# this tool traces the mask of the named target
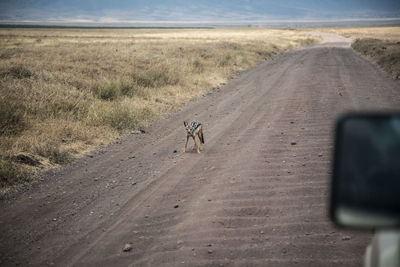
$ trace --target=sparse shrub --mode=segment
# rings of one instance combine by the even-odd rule
[[[142,128],[146,126],[148,122],[150,122],[158,117],[157,116],[157,115],[151,108],[147,107],[142,107],[144,108],[136,109],[134,114],[137,119],[138,123],[138,127],[136,128]]]
[[[4,188],[5,187],[23,183],[29,181],[31,176],[28,172],[19,167],[15,164],[10,161],[0,159],[0,188]]]
[[[135,91],[135,87],[134,87],[133,83],[125,81],[122,81],[120,84],[120,91],[122,94],[123,95],[128,96],[132,96],[133,92]]]
[[[104,85],[98,86],[94,89],[95,93],[100,99],[105,100],[111,101],[115,100],[121,95],[121,91],[117,83],[113,82],[110,82]]]
[[[355,50],[363,55],[368,57],[377,64],[389,73],[394,79],[398,79],[400,75],[400,43],[398,42],[382,40],[370,38],[365,38],[361,39],[357,39],[352,43],[351,47]]]
[[[133,91],[131,96],[134,96],[148,100],[151,98],[151,93],[149,88],[139,87],[135,87],[135,90]]]
[[[315,39],[311,38],[306,38],[304,39],[299,39],[300,44],[303,45],[310,45],[314,43],[315,43]]]
[[[14,155],[10,157],[12,161],[20,163],[31,166],[37,166],[41,165],[41,163],[33,154],[27,153],[20,153],[16,155]]]
[[[195,59],[193,62],[193,68],[195,73],[200,73],[204,72],[205,68],[203,63],[198,59]]]
[[[132,76],[133,79],[136,84],[143,87],[154,87],[155,83],[155,81],[150,78],[152,77],[148,77],[146,74],[142,73],[134,73]]]
[[[75,108],[76,110],[77,103],[72,103],[72,102],[65,99],[66,100],[62,100],[51,102],[47,105],[47,109],[46,115],[50,115],[54,117],[67,113],[71,113]]]
[[[129,101],[123,102],[117,101],[109,104],[100,102],[94,105],[91,110],[89,114],[91,123],[97,126],[103,125],[107,125],[118,131],[122,132],[126,130],[138,130],[146,126],[148,122],[156,118],[156,114],[151,108],[145,107],[136,107],[131,105]]]
[[[126,81],[122,81],[119,86],[120,86],[120,90],[122,95],[130,97],[137,97],[145,99],[149,99],[151,94],[147,87],[138,86],[132,82]]]
[[[180,82],[181,78],[181,74],[177,71],[174,70],[170,68],[167,68],[167,70],[163,69],[159,70],[154,72],[153,75],[156,81],[156,85],[159,86],[176,85]]]
[[[116,82],[110,82],[104,85],[94,87],[94,91],[95,95],[100,99],[110,101],[116,100],[122,96],[134,97],[135,96],[140,97],[145,99],[149,98],[149,92],[145,88],[151,88],[156,86],[157,82],[148,77],[138,75],[136,78],[135,82],[123,81],[118,83]]]
[[[6,51],[2,51],[0,54],[0,59],[10,59],[12,56],[12,52],[9,50],[4,50]]]
[[[61,164],[67,163],[72,160],[72,156],[70,152],[70,151],[61,149],[59,144],[53,143],[46,143],[39,145],[36,149],[36,153],[41,156],[49,159],[52,163]]]
[[[233,42],[228,42],[224,41],[226,42],[222,42],[218,45],[220,49],[225,50],[229,49],[230,50],[237,50],[241,49],[241,45],[238,44]]]
[[[116,129],[120,131],[127,129],[135,129],[137,126],[137,120],[134,115],[129,109],[128,107],[124,106],[123,107],[120,103],[116,103],[112,108],[111,112],[104,117],[106,121],[111,127]]]
[[[232,60],[232,56],[230,54],[227,54],[223,55],[218,63],[220,67],[221,66],[222,67],[230,65]]]
[[[376,49],[377,44],[381,42],[380,40],[371,38],[367,38],[361,39],[357,38],[351,45],[352,48],[360,53],[364,55],[368,55],[372,49],[376,54]]]
[[[144,87],[148,87],[152,88],[178,84],[181,79],[180,73],[174,70],[167,66],[155,66],[155,67],[143,72],[135,73],[132,76],[134,82],[138,85]]]
[[[400,69],[400,45],[398,51],[393,51],[392,53],[388,54],[383,54],[381,58],[377,59],[377,63],[382,66],[392,67],[396,65],[397,65],[397,71],[399,71]]]
[[[6,103],[4,103],[0,102],[0,135],[15,135],[19,133],[25,129],[27,125],[27,124],[24,117],[24,108],[20,107]]]
[[[119,131],[128,130],[136,130],[140,129],[146,125],[148,121],[150,121],[155,115],[153,111],[149,108],[143,108],[136,110],[130,110],[127,106],[115,104],[113,108],[111,113],[107,114],[106,119],[110,126],[114,128]]]
[[[26,78],[30,78],[33,74],[29,69],[22,65],[18,65],[10,68],[7,73],[8,74],[15,78],[20,79]]]

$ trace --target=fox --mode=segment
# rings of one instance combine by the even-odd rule
[[[185,122],[184,120],[184,124],[186,131],[186,142],[183,151],[183,153],[185,153],[187,148],[189,137],[193,138],[195,144],[194,145],[193,150],[196,149],[198,154],[200,154],[200,150],[202,150],[203,149],[201,145],[202,143],[204,146],[204,137],[202,124],[198,121],[197,120],[190,123]],[[199,144],[198,144],[196,139],[196,135],[198,136],[199,140]]]

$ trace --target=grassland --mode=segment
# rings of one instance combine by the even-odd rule
[[[335,28],[313,29],[321,31],[329,32],[345,36],[353,39],[352,48],[357,52],[383,69],[391,75],[393,79],[400,79],[400,27],[365,27],[361,28]]]
[[[38,170],[62,165],[74,158],[79,157],[96,147],[104,145],[129,132],[139,132],[151,122],[180,107],[192,98],[199,97],[234,76],[236,72],[250,67],[281,52],[314,42],[313,38],[294,31],[255,29],[160,30],[38,29],[0,29],[0,187],[4,191],[15,185],[32,181]]]

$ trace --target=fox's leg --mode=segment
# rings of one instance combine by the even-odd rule
[[[195,144],[198,155],[199,153],[200,155],[199,146],[196,140],[195,136],[194,135],[193,137]]]
[[[189,138],[188,134],[186,137],[186,140],[185,145],[183,151],[185,154],[187,146]]]
[[[199,150],[202,151],[203,150],[202,141],[201,143],[201,139],[200,135],[201,137],[201,132],[198,133],[199,143]]]
[[[196,137],[195,139],[196,135],[195,132],[192,137],[194,140],[194,144],[192,150],[197,150],[197,148]]]
[[[204,135],[202,130],[202,126],[201,125],[198,133],[198,134],[200,141],[200,145],[203,144],[204,146]]]

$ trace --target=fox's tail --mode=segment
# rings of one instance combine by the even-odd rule
[[[202,129],[200,129],[199,134],[200,132],[200,137],[201,143],[205,144],[204,143],[204,137]]]

